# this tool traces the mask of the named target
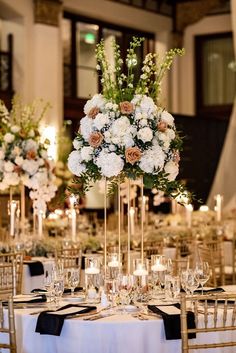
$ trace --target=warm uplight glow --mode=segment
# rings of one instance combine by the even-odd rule
[[[209,211],[209,207],[206,205],[202,205],[201,207],[200,205],[199,211],[204,212],[208,212]]]

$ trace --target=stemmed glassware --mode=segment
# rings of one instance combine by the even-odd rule
[[[201,291],[203,295],[203,289],[204,285],[208,280],[210,277],[210,272],[211,274],[210,268],[208,262],[199,262],[196,264],[195,271],[195,276],[197,280],[201,286]]]
[[[179,276],[176,276],[166,275],[165,280],[165,290],[166,300],[176,300],[180,292],[180,280]]]
[[[54,280],[54,288],[55,300],[56,306],[57,308],[60,304],[60,300],[64,292],[64,276],[58,275]]]
[[[80,278],[79,273],[79,269],[75,268],[71,268],[67,270],[67,279],[68,285],[71,290],[71,294],[72,296],[74,295],[74,291],[77,286],[78,286]]]
[[[49,271],[46,271],[44,277],[44,287],[46,290],[47,291],[46,296],[48,300],[48,302],[51,302],[53,294],[54,284],[54,278],[53,274],[48,272]]]
[[[153,294],[155,294],[153,295],[162,294],[162,289],[165,283],[165,278],[167,271],[167,264],[166,259],[164,255],[152,255],[151,258],[151,272],[152,276]]]
[[[126,313],[126,305],[129,305],[131,301],[131,299],[130,295],[134,285],[134,279],[133,275],[125,274],[127,275],[120,274],[118,277],[118,291],[120,300],[122,307],[122,312],[125,313]]]

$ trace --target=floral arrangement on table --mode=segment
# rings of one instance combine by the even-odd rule
[[[157,54],[148,53],[143,61],[142,73],[137,83],[135,83],[134,69],[137,64],[136,48],[141,46],[143,39],[134,37],[127,52],[126,62],[127,74],[122,73],[123,62],[121,58],[119,45],[113,42],[115,64],[113,69],[106,58],[105,45],[103,40],[97,45],[96,56],[98,64],[97,68],[101,73],[102,94],[95,94],[84,106],[85,117],[81,119],[79,131],[73,143],[75,150],[70,153],[68,160],[68,166],[72,173],[78,177],[77,182],[83,185],[79,192],[84,193],[88,190],[90,183],[104,178],[108,179],[112,191],[118,182],[123,182],[126,178],[135,180],[143,177],[144,186],[148,188],[156,188],[174,196],[187,192],[182,184],[175,180],[179,170],[179,150],[181,149],[182,141],[176,130],[173,116],[160,106],[156,105],[161,89],[161,82],[165,72],[169,70],[175,55],[183,55],[184,49],[172,49],[166,53],[165,57],[161,60]]]
[[[50,201],[55,194],[57,188],[54,182],[54,176],[53,171],[54,165],[53,161],[49,160],[47,153],[48,141],[40,142],[39,124],[47,108],[47,104],[38,112],[39,103],[35,102],[30,105],[23,105],[19,98],[15,97],[12,103],[12,110],[9,112],[5,105],[1,100],[0,105],[0,190],[5,190],[11,187],[22,184],[30,189],[30,197],[33,201],[33,207],[44,212],[46,209],[46,202]]]

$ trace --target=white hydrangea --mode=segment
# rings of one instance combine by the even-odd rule
[[[39,166],[38,161],[34,160],[31,160],[25,159],[22,165],[22,169],[31,175],[35,174],[38,170]]]
[[[77,176],[79,176],[86,170],[86,166],[82,163],[81,153],[78,151],[72,151],[69,156],[68,159],[68,167],[71,172]]]
[[[175,137],[175,131],[172,129],[170,129],[168,128],[165,133],[166,133],[170,140],[173,140]]]
[[[171,181],[175,180],[175,179],[179,172],[179,168],[178,164],[173,161],[170,161],[166,163],[164,170],[168,175],[167,177],[169,181]]]
[[[152,98],[149,97],[145,95],[135,95],[131,102],[131,103],[135,104],[137,113],[138,112],[145,113],[149,116],[153,115],[157,110],[157,108]]]
[[[173,127],[174,125],[174,118],[170,113],[165,110],[161,112],[160,116],[161,120],[162,120],[168,124],[169,126]]]
[[[81,134],[85,140],[88,140],[93,130],[93,121],[92,119],[87,117],[88,116],[86,116],[81,119],[80,126]]]
[[[123,138],[123,144],[126,148],[134,146],[134,142],[133,138],[131,134],[128,133],[124,135]]]
[[[145,142],[149,142],[151,141],[153,137],[153,133],[151,129],[148,127],[143,127],[145,128],[141,128],[137,133],[137,135],[138,139],[142,140],[145,144]]]
[[[29,137],[33,138],[35,135],[35,134],[34,130],[31,129],[28,134]]]
[[[5,138],[3,138],[6,143],[12,143],[14,141],[15,137],[16,136],[10,133],[6,133],[4,137]]]
[[[101,130],[105,125],[109,123],[109,118],[107,114],[98,113],[96,116],[97,117],[93,120],[93,124],[96,129]]]
[[[0,190],[3,191],[7,189],[8,187],[9,186],[5,183],[4,182],[0,182]]]
[[[89,114],[90,110],[95,107],[101,108],[105,105],[105,101],[102,95],[100,94],[95,94],[91,99],[87,101],[84,107],[84,112],[86,115]]]
[[[142,156],[139,163],[140,168],[146,173],[154,173],[158,171],[163,169],[165,161],[165,155],[160,146],[155,144],[152,148],[145,151]]]
[[[106,177],[110,177],[117,176],[122,170],[124,166],[124,162],[122,158],[114,152],[108,153],[101,151],[101,152],[98,157],[96,162],[97,166],[101,168],[101,173]]]
[[[121,117],[114,121],[113,125],[112,123],[111,131],[112,135],[119,136],[125,135],[126,131],[130,128],[130,123],[129,119],[125,116],[121,116]]]
[[[8,161],[4,162],[4,168],[5,172],[9,173],[13,172],[14,168],[14,164],[12,162]]]
[[[104,132],[104,139],[106,143],[110,143],[111,141],[111,132],[108,130]]]
[[[11,127],[11,132],[15,133],[14,134],[19,132],[20,131],[20,127],[16,125],[15,125]]]
[[[81,159],[87,162],[91,160],[92,158],[94,148],[93,150],[93,148],[89,146],[86,146],[82,148],[80,152],[81,154]]]

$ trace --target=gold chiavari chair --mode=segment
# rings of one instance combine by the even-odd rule
[[[23,256],[24,256],[23,252],[11,252],[13,253],[8,253],[0,254],[0,263],[1,265],[7,263],[13,263],[14,265],[15,275],[16,279],[15,284],[15,293],[13,294],[21,294],[22,283],[23,263]]]
[[[224,260],[224,256],[222,244],[222,243],[221,239],[220,241],[214,241],[208,242],[198,246],[198,253],[201,260],[201,261],[208,262],[212,272],[212,276],[210,278],[207,285],[211,285],[215,287],[218,285],[224,285],[225,283],[225,277]]]
[[[72,268],[76,268],[80,269],[81,267],[81,262],[82,256],[81,249],[77,248],[62,248],[64,249],[57,250],[55,254],[56,261],[58,262],[58,261],[62,263],[64,268],[65,269]]]
[[[177,261],[180,260],[184,260],[184,258],[187,258],[190,264],[191,267],[193,263],[194,263],[196,251],[196,238],[192,235],[186,236],[180,235],[175,238],[176,255],[175,258]]]
[[[5,262],[4,263],[0,263],[0,298],[6,298],[6,296],[13,295],[17,294],[16,293],[16,275],[15,264],[12,262],[9,263]]]
[[[194,315],[195,328],[188,328],[187,321],[188,311],[187,306],[187,302],[190,298],[185,295],[187,294],[181,294],[181,327],[182,349],[182,353],[188,353],[194,350],[200,350],[201,353],[210,348],[219,348],[236,346],[236,294],[231,294],[221,293],[219,294],[198,295],[192,297],[192,303]],[[189,334],[196,334],[196,339],[189,339]],[[235,348],[231,352],[235,352],[236,348]]]
[[[173,267],[173,274],[176,276],[180,275],[181,272],[187,270],[190,266],[190,261],[188,256],[185,257],[177,259],[173,259],[172,261]]]
[[[157,239],[152,241],[148,241],[144,242],[144,250],[147,258],[150,259],[151,257],[151,255],[159,255],[163,254],[164,242],[163,238],[159,239]]]
[[[15,322],[13,305],[13,301],[12,297],[10,297],[7,302],[7,306],[3,307],[8,309],[8,321],[4,315],[2,301],[0,301],[0,331],[1,335],[0,343],[0,352],[2,348],[3,349],[7,349],[12,353],[17,353],[16,339]],[[6,341],[4,338],[5,338],[6,334],[9,337]],[[1,340],[2,340],[4,339],[4,344]],[[7,340],[8,343],[5,343]]]

